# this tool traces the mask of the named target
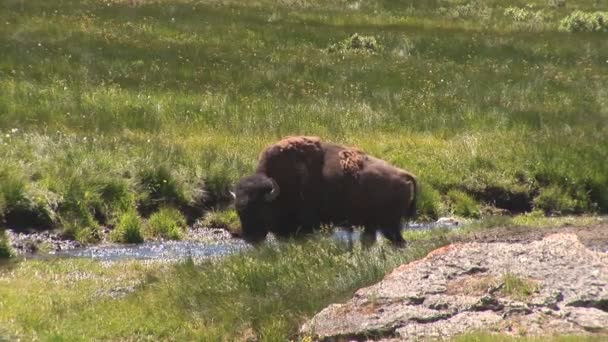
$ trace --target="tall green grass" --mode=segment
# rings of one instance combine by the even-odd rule
[[[252,171],[261,148],[285,135],[310,134],[358,147],[414,172],[426,186],[426,218],[452,212],[449,191],[460,191],[472,199],[468,207],[494,206],[517,212],[541,209],[548,213],[608,213],[608,177],[604,169],[608,158],[608,75],[605,71],[608,45],[604,32],[574,33],[560,31],[560,22],[574,11],[595,12],[605,7],[601,1],[570,1],[565,8],[544,0],[522,2],[478,1],[246,1],[40,1],[3,1],[0,12],[0,191],[6,200],[5,223],[12,228],[62,227],[85,240],[94,238],[99,225],[114,226],[122,212],[135,208],[146,217],[166,204],[180,209],[192,220],[211,207],[229,202],[228,190],[240,176]],[[333,52],[330,48],[356,34],[375,40],[375,53]]]

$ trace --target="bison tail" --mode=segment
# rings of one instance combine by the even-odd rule
[[[411,180],[413,184],[413,192],[412,199],[410,205],[408,209],[408,219],[413,219],[416,217],[417,213],[417,206],[418,194],[419,190],[416,178],[412,176]]]

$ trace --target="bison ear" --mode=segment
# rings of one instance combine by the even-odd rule
[[[236,199],[236,194],[234,192],[230,191],[230,193],[233,199]]]
[[[280,192],[280,190],[278,184],[272,178],[272,187],[271,191],[266,194],[265,193],[264,199],[268,202],[270,202],[277,198]]]

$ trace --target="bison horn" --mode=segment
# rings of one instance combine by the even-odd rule
[[[265,196],[265,200],[269,202],[274,201],[272,200],[276,199],[280,192],[278,185],[273,179],[272,181],[272,190],[268,193]]]

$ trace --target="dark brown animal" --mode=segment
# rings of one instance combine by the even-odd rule
[[[415,216],[417,186],[416,179],[412,174],[366,154],[360,150],[322,141],[316,137],[299,136],[286,138],[266,148],[262,153],[255,174],[241,178],[236,187],[235,204],[241,223],[242,235],[247,242],[255,243],[263,241],[269,231],[281,238],[304,235],[312,232],[322,224],[344,224],[364,227],[363,241],[370,244],[374,241],[378,229],[395,245],[404,245],[400,230],[402,219],[408,219]]]

